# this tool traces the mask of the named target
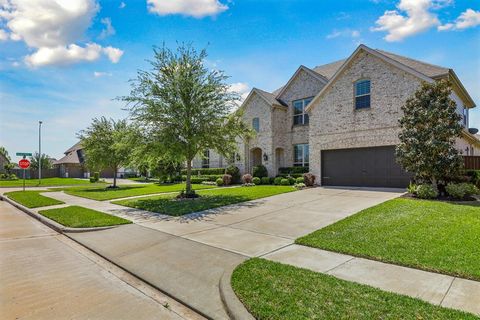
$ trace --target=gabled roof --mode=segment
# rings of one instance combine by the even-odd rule
[[[344,59],[330,63],[318,66],[317,66],[312,70],[322,75],[328,79],[332,78],[333,76],[336,72],[343,64],[346,60],[347,59]]]
[[[341,66],[330,79],[329,81],[322,89],[314,98],[310,103],[306,109],[308,113],[314,106],[316,101],[326,92],[342,73],[350,64],[355,57],[362,51],[366,52],[381,59],[386,62],[417,77],[422,80],[430,83],[434,81],[433,79],[421,73],[416,70],[397,61],[383,54],[376,50],[370,48],[364,45],[359,45],[349,58],[345,60]]]
[[[273,108],[274,107],[280,107],[285,108],[286,106],[279,101],[277,100],[273,94],[257,88],[253,88],[247,97],[242,104],[241,108],[245,106],[248,101],[250,100],[254,93],[258,95],[260,97],[269,105]]]
[[[77,151],[82,149],[81,141],[78,141],[78,142],[64,152],[65,156],[58,160],[53,161],[53,164],[79,164],[81,163]]]
[[[302,65],[296,70],[296,71],[292,77],[289,80],[286,85],[284,85],[281,89],[277,89],[275,92],[275,96],[278,100],[280,97],[293,82],[295,78],[299,75],[301,71],[303,71],[315,78],[324,83],[324,84],[328,82],[328,79],[324,76]]]
[[[64,154],[66,154],[70,152],[75,150],[75,151],[79,149],[82,149],[81,141],[78,141],[78,142],[64,152]]]

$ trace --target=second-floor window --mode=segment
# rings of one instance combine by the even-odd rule
[[[293,101],[293,124],[296,125],[304,125],[309,123],[309,117],[305,110],[308,104],[312,101],[313,97],[309,97],[309,98],[302,99]]]
[[[370,108],[370,89],[371,85],[370,80],[360,80],[355,83],[355,109],[359,109]]]
[[[463,108],[463,124],[466,128],[468,125],[468,110],[467,108]]]
[[[252,121],[252,126],[255,131],[258,132],[260,131],[260,127],[259,118],[253,118]]]
[[[294,160],[293,165],[296,166],[308,167],[309,165],[309,145],[307,144],[297,144],[295,145],[294,146]]]
[[[208,149],[204,151],[202,161],[202,168],[209,168],[209,162],[210,154]]]

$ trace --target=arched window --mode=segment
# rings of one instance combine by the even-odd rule
[[[370,108],[370,103],[371,101],[370,96],[370,92],[371,84],[370,80],[360,80],[356,82],[355,83],[355,109],[359,109]]]
[[[252,125],[253,129],[257,132],[259,132],[259,118],[253,118],[252,121]]]

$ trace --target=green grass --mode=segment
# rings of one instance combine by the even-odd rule
[[[131,221],[94,210],[78,206],[70,206],[68,207],[39,211],[40,214],[57,222],[65,226],[75,228],[101,227],[108,226],[127,224],[131,223]]]
[[[241,264],[234,270],[231,281],[234,291],[253,316],[257,319],[320,319],[324,320],[353,319],[480,319],[473,315],[433,305],[417,299],[393,293],[386,292],[372,287],[342,280],[331,276],[258,258],[253,258]]]
[[[192,200],[176,200],[174,194],[118,201],[113,203],[145,210],[175,216],[180,216],[186,214],[205,210],[261,198],[288,192],[296,190],[291,186],[261,186],[247,187],[222,188],[197,192],[202,197]]]
[[[138,196],[159,193],[178,192],[185,189],[185,184],[179,184],[164,184],[160,185],[156,184],[149,184],[141,185],[137,184],[133,185],[121,185],[117,188],[95,187],[74,187],[62,189],[65,193],[94,200],[107,200],[116,199],[134,196]],[[213,188],[214,186],[196,184],[192,185],[194,190]]]
[[[473,279],[480,280],[480,207],[464,204],[458,204],[435,201],[417,200],[398,198],[367,209],[345,219],[296,240],[298,244],[354,255],[396,264]]]
[[[39,194],[47,191],[14,191],[12,192],[5,193],[6,196],[16,202],[25,206],[25,207],[32,208],[55,205],[59,204],[63,204],[64,202],[44,196]]]
[[[144,183],[151,183],[158,182],[158,179],[151,178],[147,179],[144,177],[135,177],[131,178],[127,178],[128,180]]]
[[[63,178],[43,178],[40,185],[38,179],[25,179],[25,185],[29,187],[36,186],[56,186],[79,185],[86,185],[90,184],[89,180],[85,179]],[[18,180],[0,180],[0,187],[23,187],[23,179],[19,178]]]

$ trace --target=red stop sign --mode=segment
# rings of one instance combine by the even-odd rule
[[[19,164],[20,168],[25,169],[29,168],[30,164],[30,161],[27,159],[21,159],[18,164]]]

